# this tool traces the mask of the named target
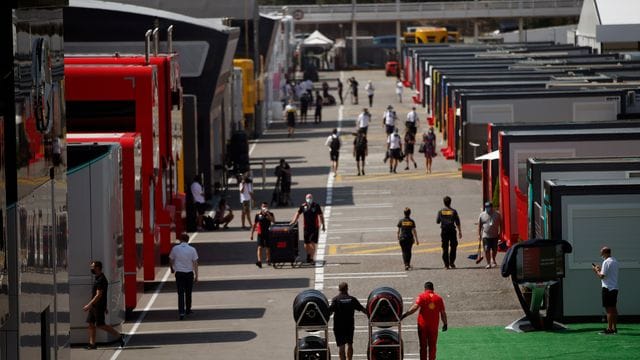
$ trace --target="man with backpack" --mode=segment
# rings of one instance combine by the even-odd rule
[[[354,145],[353,154],[356,159],[357,168],[358,172],[357,176],[365,175],[365,159],[368,154],[368,150],[366,134],[366,130],[360,129],[357,134],[354,140],[353,145]]]
[[[325,146],[328,146],[330,149],[330,158],[332,162],[332,168],[333,176],[335,177],[337,173],[338,167],[339,156],[339,152],[341,145],[340,138],[339,138],[337,129],[334,128],[331,135],[327,139],[325,142]]]

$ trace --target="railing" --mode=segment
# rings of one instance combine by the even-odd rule
[[[268,6],[260,6],[260,12],[265,13],[282,13],[285,7],[289,15],[296,10],[302,10],[305,15],[318,14],[318,15],[333,14],[391,13],[396,12],[410,13],[423,12],[452,11],[472,11],[533,9],[542,9],[581,8],[583,0],[485,0],[481,1],[428,2],[412,3],[370,3],[356,4],[354,12],[354,6],[350,4],[330,4],[308,5]]]

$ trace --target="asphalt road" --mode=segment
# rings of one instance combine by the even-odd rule
[[[383,164],[385,138],[381,115],[388,104],[393,105],[398,113],[401,132],[410,106],[409,90],[405,89],[403,103],[398,103],[395,94],[395,79],[385,77],[383,71],[323,73],[320,77],[344,79],[355,75],[360,84],[360,105],[353,105],[346,99],[344,106],[326,107],[323,112],[324,122],[314,125],[312,119],[297,127],[294,138],[287,138],[284,123],[278,121],[250,146],[252,160],[267,159],[266,189],[262,190],[259,167],[254,169],[256,200],[270,201],[275,180],[272,171],[280,157],[288,159],[293,171],[292,199],[296,205],[303,202],[305,194],[312,193],[327,213],[327,230],[322,236],[319,257],[324,259],[315,266],[258,269],[255,265],[255,243],[249,240],[249,231],[241,230],[237,189],[231,189],[227,195],[237,215],[227,231],[196,233],[191,241],[200,254],[200,280],[194,287],[193,314],[182,321],[178,320],[174,278],[168,274],[158,282],[156,289],[144,294],[140,308],[122,329],[130,335],[124,351],[108,345],[96,350],[72,349],[72,357],[79,359],[178,359],[292,359],[296,333],[292,313],[292,302],[297,293],[308,288],[321,289],[329,299],[337,294],[337,285],[344,280],[349,284],[350,292],[364,304],[370,291],[380,286],[391,286],[402,294],[406,310],[421,291],[425,281],[432,281],[445,301],[450,327],[485,326],[504,326],[522,315],[510,281],[501,277],[498,269],[487,269],[466,258],[477,251],[477,217],[481,209],[481,183],[475,180],[462,179],[455,163],[438,156],[434,161],[432,174],[425,174],[424,156],[416,152],[417,169],[404,170],[404,164],[398,167],[397,174],[390,174],[388,164]],[[439,229],[434,220],[445,195],[450,195],[462,219],[463,237],[458,248],[457,269],[444,270],[441,255]],[[351,154],[355,119],[367,100],[363,89],[367,80],[372,80],[376,89],[369,133],[369,154],[365,176],[356,176],[355,160]],[[405,207],[412,208],[420,242],[414,249],[412,271],[405,271],[396,239],[396,225]],[[335,178],[330,175],[329,149],[323,144],[333,128],[341,129],[342,146],[339,171]],[[404,320],[402,331],[405,347],[405,359],[418,359],[416,315]],[[364,314],[356,316],[355,359],[366,359],[367,323]],[[290,221],[297,208],[291,207],[272,209],[278,221]],[[419,134],[426,129],[425,116],[421,113]],[[332,357],[337,359],[337,350],[331,333]]]

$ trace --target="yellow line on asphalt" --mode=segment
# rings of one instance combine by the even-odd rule
[[[375,244],[348,245],[342,246],[337,244],[335,245],[330,245],[328,253],[330,255],[336,255],[340,249],[340,254],[353,255],[363,255],[368,254],[383,253],[390,250],[400,250],[400,246],[398,245],[371,248]],[[425,248],[420,246],[413,247],[413,253],[428,253],[437,252],[441,250],[440,246],[429,247]],[[458,244],[458,248],[469,248],[477,246],[477,242],[473,241],[471,242],[466,242]],[[356,249],[358,248],[365,248],[364,250],[350,251],[343,251],[341,250]]]

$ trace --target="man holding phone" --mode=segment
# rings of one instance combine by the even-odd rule
[[[592,268],[597,277],[601,280],[602,288],[602,304],[606,311],[607,323],[607,328],[599,334],[606,335],[612,335],[617,333],[617,306],[618,284],[618,276],[619,268],[618,261],[611,256],[611,249],[605,246],[601,249],[600,254],[603,260],[602,265],[599,266],[592,262]]]

